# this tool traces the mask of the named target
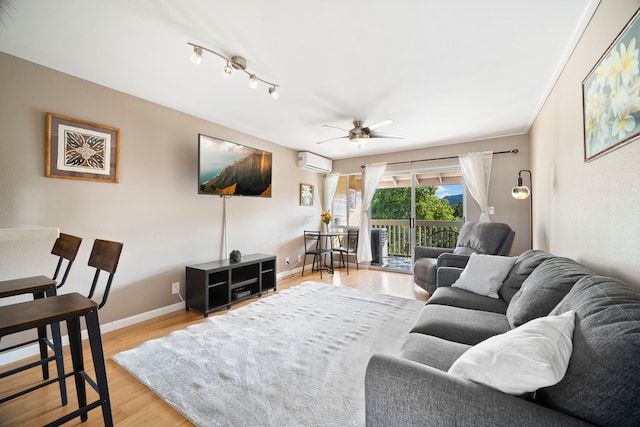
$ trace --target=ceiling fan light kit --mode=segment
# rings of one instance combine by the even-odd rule
[[[258,82],[261,82],[269,86],[268,92],[274,100],[280,98],[277,89],[279,85],[260,78],[247,70],[247,62],[245,58],[241,56],[233,56],[229,58],[224,55],[205,47],[188,42],[187,44],[193,47],[193,51],[190,59],[194,64],[199,65],[202,61],[204,50],[221,58],[227,62],[223,70],[224,75],[227,79],[231,77],[234,69],[246,73],[249,77],[249,87],[254,89],[258,87]]]

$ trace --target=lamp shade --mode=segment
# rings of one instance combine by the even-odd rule
[[[520,185],[515,187],[512,190],[512,196],[516,199],[527,199],[530,195],[530,191],[528,187]]]

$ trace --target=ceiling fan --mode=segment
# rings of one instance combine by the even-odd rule
[[[328,125],[322,125],[325,127],[332,128],[348,132],[348,136],[337,137],[317,142],[318,145],[332,140],[348,138],[349,141],[361,147],[371,138],[389,138],[402,139],[402,136],[395,135],[377,132],[375,130],[383,126],[391,124],[393,120],[387,120],[368,126],[364,126],[364,122],[359,120],[354,120],[353,122],[354,128],[350,130]]]

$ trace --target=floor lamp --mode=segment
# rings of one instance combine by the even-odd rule
[[[532,211],[532,174],[530,170],[520,170],[518,175],[517,182],[517,186],[512,189],[512,195],[515,199],[519,199],[521,200],[529,198],[530,202],[530,216],[529,220],[530,236],[530,248],[533,249],[533,234]],[[523,185],[521,173],[526,172],[529,174],[529,182],[530,188]]]

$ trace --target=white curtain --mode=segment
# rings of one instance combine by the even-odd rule
[[[324,190],[323,201],[323,211],[330,211],[332,201],[335,195],[339,178],[339,174],[330,174],[325,176]]]
[[[386,167],[386,163],[378,163],[365,166],[363,181],[362,210],[360,222],[357,255],[359,262],[368,262],[372,261],[371,244],[371,230],[370,211],[371,203],[379,182],[384,174]]]
[[[493,152],[488,150],[487,152],[471,153],[459,155],[459,160],[464,182],[473,198],[477,201],[481,209],[481,214],[478,222],[490,222],[490,218],[488,212],[488,206],[489,186]]]

